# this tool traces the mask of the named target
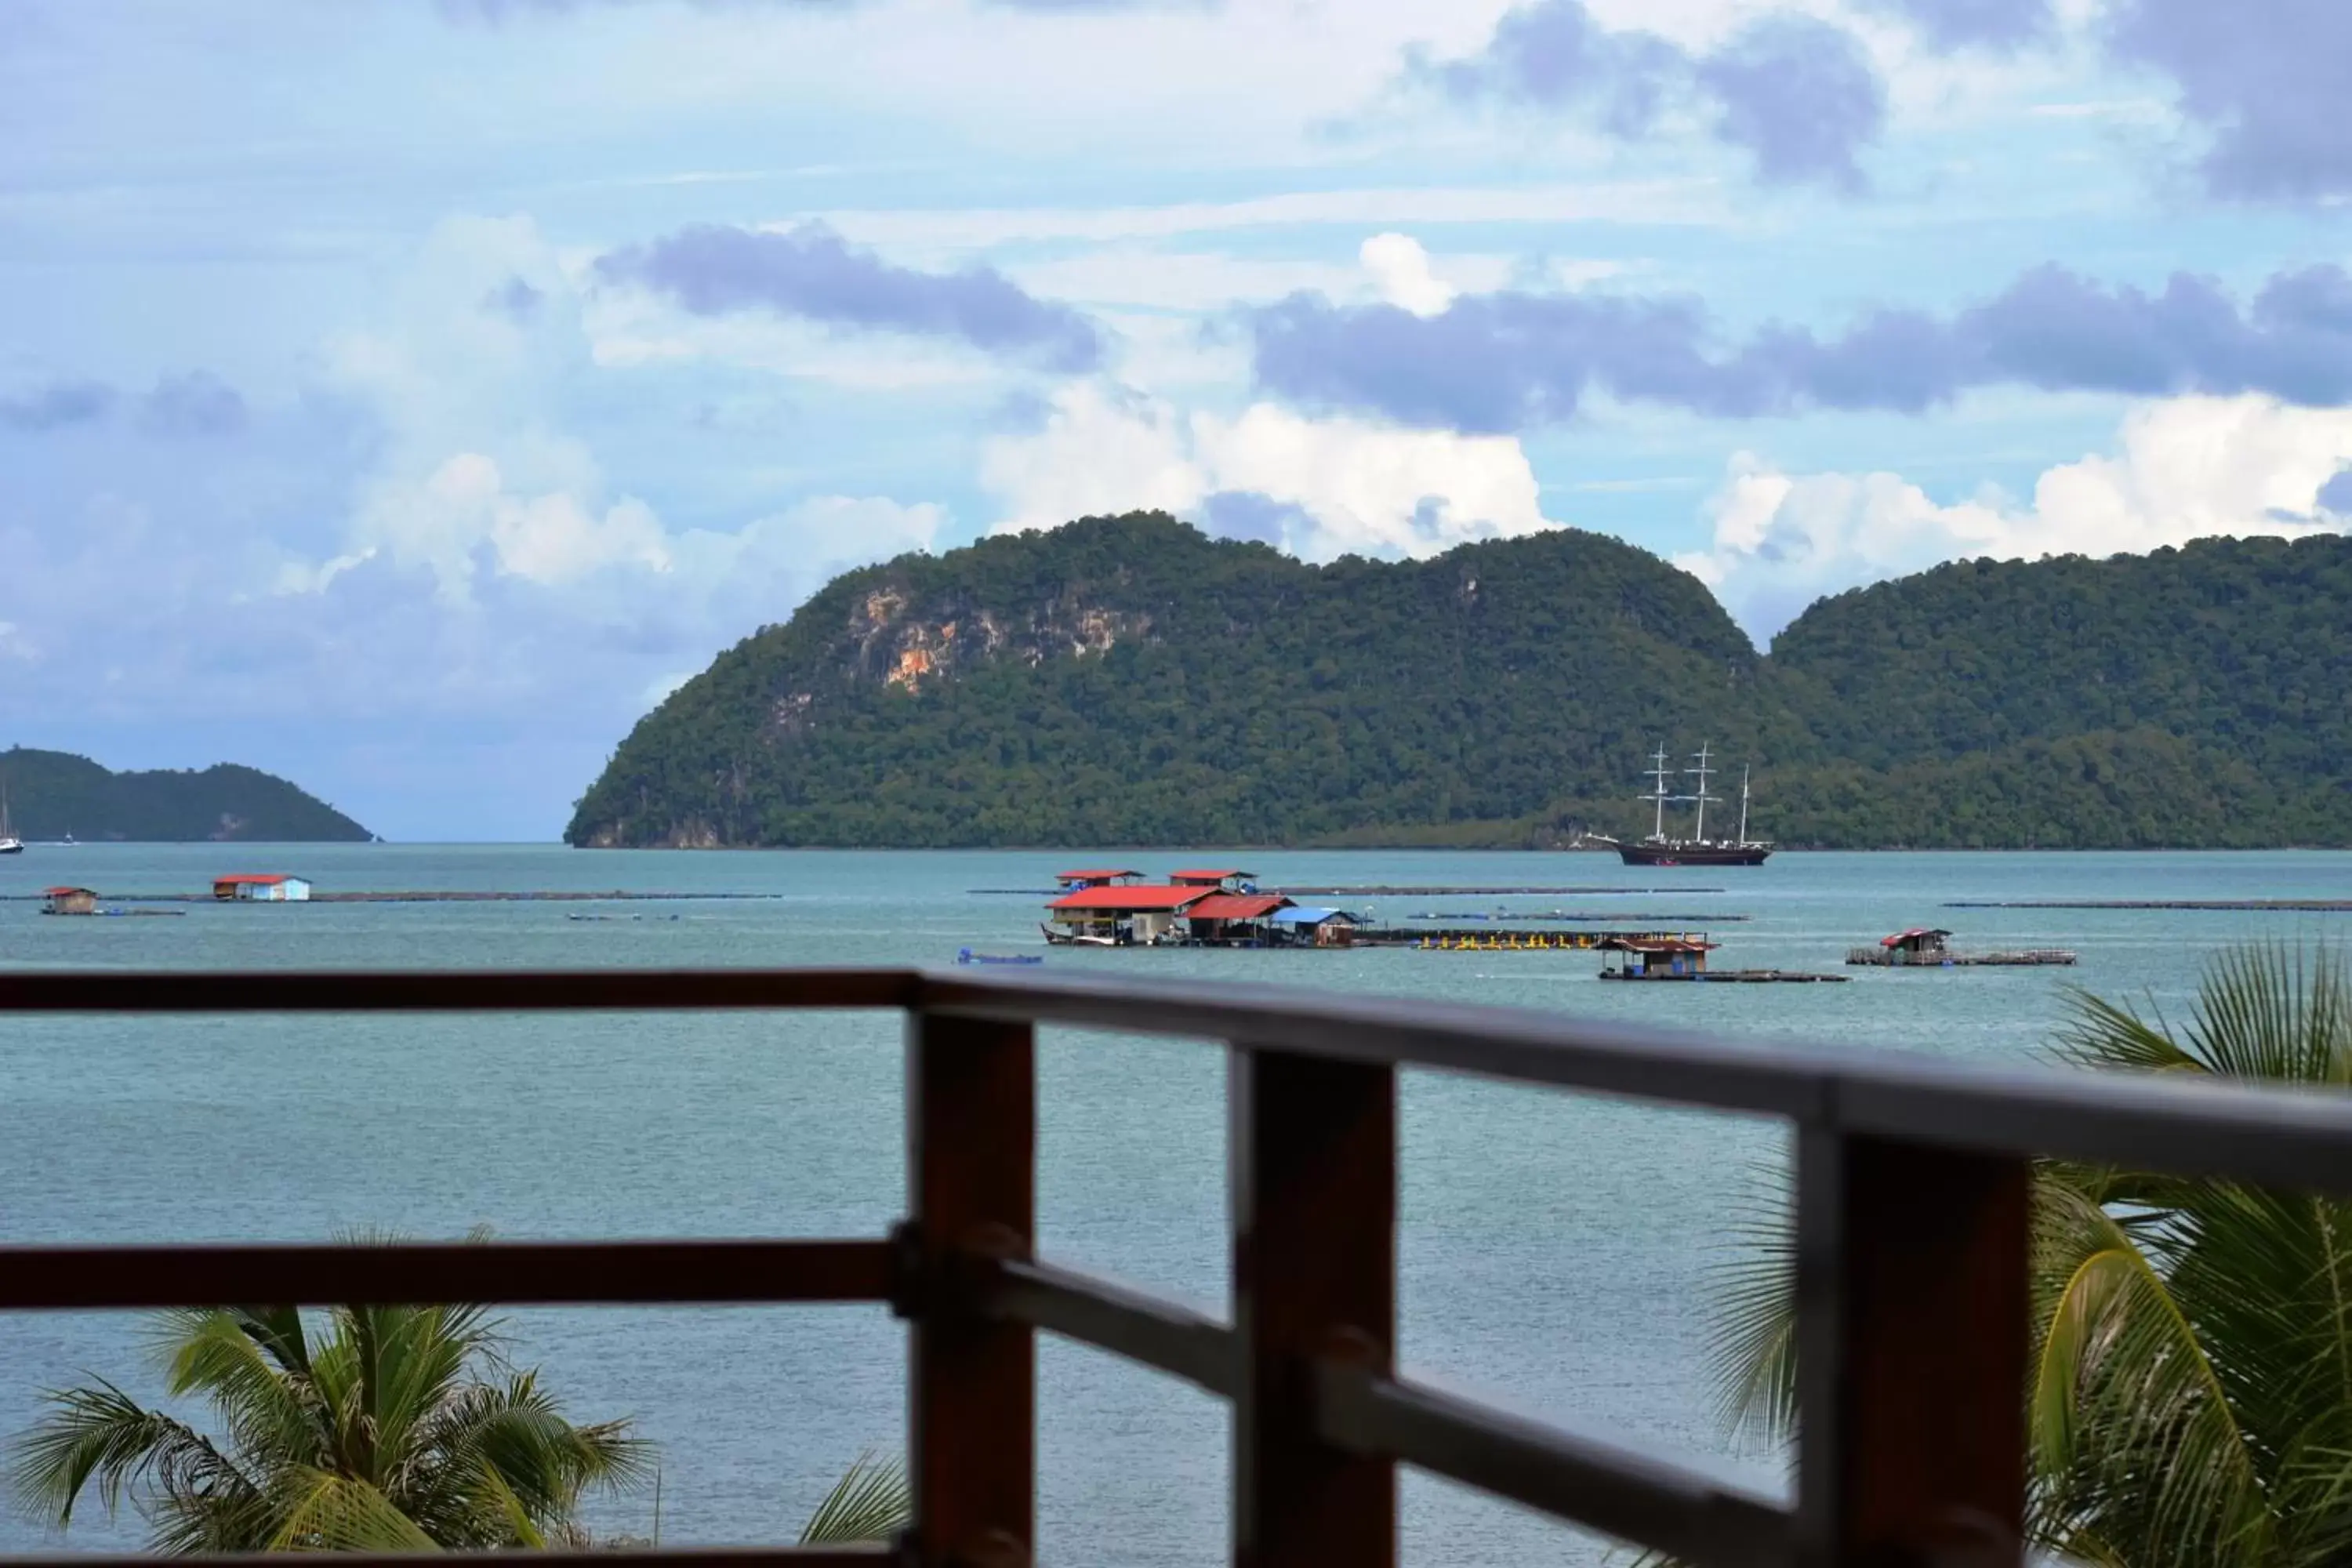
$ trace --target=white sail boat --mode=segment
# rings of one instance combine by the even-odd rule
[[[23,853],[24,847],[22,841],[15,836],[10,821],[5,784],[0,784],[0,855]]]

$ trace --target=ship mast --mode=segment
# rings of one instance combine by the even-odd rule
[[[1738,841],[1744,847],[1748,842],[1749,765],[1743,765],[1740,824]]]
[[[1703,742],[1702,751],[1694,756],[1699,766],[1688,771],[1697,777],[1696,793],[1691,798],[1696,804],[1695,840],[1701,843],[1706,841],[1704,820],[1706,805],[1714,797],[1708,795],[1706,789],[1711,770],[1708,766],[1712,742]]]
[[[1637,798],[1655,802],[1655,816],[1651,838],[1654,841],[1664,841],[1664,805],[1675,797],[1668,793],[1668,780],[1672,773],[1667,764],[1667,755],[1662,744],[1654,756],[1654,767],[1651,773],[1656,783],[1654,792]]]

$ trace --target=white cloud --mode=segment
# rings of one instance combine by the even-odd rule
[[[2297,408],[2252,395],[2231,398],[2182,398],[2141,405],[2126,415],[2113,455],[2093,454],[2043,471],[2025,506],[1990,489],[1970,500],[1942,506],[1899,475],[1884,472],[1790,475],[1748,454],[1735,458],[1724,486],[1708,503],[1714,535],[1709,550],[1678,556],[1675,563],[1707,583],[1751,635],[1774,634],[1814,597],[1955,559],[2140,552],[2213,535],[2295,535],[2333,530],[2336,522],[2315,516],[2318,490],[2352,459],[2352,411]]]
[[[930,503],[902,504],[887,498],[835,496],[813,497],[731,531],[691,530],[669,538],[667,544],[680,576],[712,592],[727,583],[791,584],[793,604],[842,569],[908,552],[933,549],[949,520],[944,509]]]
[[[1360,260],[1382,300],[1422,317],[1443,313],[1452,303],[1457,290],[1433,274],[1428,251],[1410,235],[1388,231],[1365,239],[1359,250]]]
[[[1160,239],[1193,233],[1301,226],[1377,227],[1462,224],[1610,224],[1728,226],[1732,221],[1723,188],[1711,177],[1670,180],[1610,181],[1487,187],[1394,187],[1296,192],[1230,202],[1110,207],[835,209],[820,215],[824,222],[856,242],[888,247],[896,258],[929,265],[991,247],[1023,241],[1061,240],[1103,243]],[[802,221],[797,217],[770,226],[782,231]]]
[[[1215,494],[1244,491],[1297,511],[1280,540],[1286,550],[1313,560],[1351,552],[1425,556],[1472,539],[1524,533],[1553,526],[1541,513],[1533,471],[1517,439],[1408,429],[1353,419],[1311,419],[1271,404],[1254,405],[1234,418],[1200,411],[1186,416],[1160,398],[1087,384],[1073,384],[1057,394],[1039,431],[992,440],[983,457],[982,483],[1008,507],[999,531],[1055,526],[1079,516],[1150,508],[1194,514]]]
[[[1353,266],[1342,260],[1246,256],[1212,250],[1167,248],[1143,242],[1117,242],[1048,259],[1012,263],[1003,269],[1033,293],[1091,309],[1207,312],[1238,302],[1270,300],[1300,290],[1322,293],[1337,300],[1389,298],[1383,266],[1417,269],[1427,283],[1448,290],[1483,291],[1506,286],[1520,265],[1520,258],[1506,253],[1452,253],[1433,261],[1409,236],[1388,231],[1365,241]],[[1616,270],[1612,264],[1570,263],[1562,268],[1600,268],[1585,279]]]
[[[759,589],[792,604],[839,568],[934,545],[947,517],[931,503],[904,505],[887,498],[813,497],[732,531],[697,529],[672,533],[646,503],[632,496],[601,506],[593,478],[582,496],[563,489],[523,496],[508,489],[497,463],[477,452],[449,458],[420,484],[383,488],[356,520],[352,551],[318,566],[288,566],[279,574],[280,592],[319,592],[352,566],[381,558],[396,566],[428,568],[446,603],[467,603],[479,569],[551,588],[578,587],[596,574],[616,569],[634,576],[633,594],[656,590],[685,604]]]
[[[1091,383],[1076,383],[1057,391],[1038,431],[992,438],[983,447],[981,479],[984,488],[1005,500],[1009,510],[999,529],[1050,528],[1082,516],[1112,514],[1142,508],[1185,511],[1196,507],[1213,487],[1192,454],[1190,430],[1173,407],[1160,399]]]
[[[589,289],[586,254],[561,255],[530,220],[459,217],[438,224],[373,324],[336,342],[332,361],[339,384],[376,408],[388,436],[377,468],[362,482],[341,553],[318,565],[294,563],[278,573],[280,592],[316,592],[366,560],[429,570],[445,603],[466,603],[483,572],[549,588],[577,589],[576,608],[612,603],[590,580],[616,571],[687,605],[753,583],[797,596],[816,586],[811,573],[929,544],[943,520],[939,508],[874,498],[805,498],[735,531],[672,531],[644,499],[609,490],[595,452],[562,427],[568,399],[598,365],[677,352],[807,373],[821,340],[666,314],[666,327],[701,337],[635,356],[614,347],[651,326],[637,291]],[[486,307],[518,279],[530,289],[531,308],[520,313]],[[892,355],[862,355],[869,378],[891,385]]]
[[[602,509],[564,489],[527,495],[511,492],[497,462],[479,452],[462,452],[447,458],[417,483],[388,482],[378,485],[353,522],[352,551],[305,581],[296,574],[282,579],[286,585],[316,589],[350,565],[383,554],[399,565],[430,568],[446,599],[466,599],[478,563],[487,560],[495,571],[546,585],[568,584],[607,566],[628,565],[667,574],[673,563],[667,536],[649,506],[631,496]]]

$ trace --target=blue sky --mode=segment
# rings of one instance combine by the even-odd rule
[[[1155,505],[1307,556],[1414,554],[1564,523],[1614,532],[1694,570],[1761,643],[1814,596],[1957,556],[2142,551],[2206,534],[2340,529],[2352,511],[2352,119],[2340,112],[2352,7],[2328,0],[0,0],[0,742],[81,749],[117,767],[245,761],[291,775],[393,838],[547,838],[634,719],[685,676],[851,564],[1090,513]]]

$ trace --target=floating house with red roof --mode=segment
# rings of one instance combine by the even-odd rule
[[[1132,872],[1101,873],[1102,880],[1065,881],[1066,890],[1046,906],[1047,921],[1043,928],[1048,942],[1104,946],[1160,943],[1170,939],[1180,918],[1194,904],[1215,895],[1214,887],[1157,885],[1111,879],[1139,875]]]
[[[1133,869],[1102,868],[1082,868],[1057,872],[1055,879],[1066,890],[1079,889],[1115,886],[1140,880],[1143,873]]]
[[[1360,921],[1358,916],[1338,909],[1299,907],[1287,896],[1257,890],[1255,872],[1244,868],[1211,867],[1177,870],[1163,883],[1146,883],[1134,869],[1102,868],[1059,872],[1060,893],[1046,907],[1043,933],[1051,943],[1110,946],[1173,945],[1239,947],[1349,946]]]
[[[1255,873],[1241,869],[1196,868],[1172,872],[1170,879],[1171,884],[1182,886],[1206,886],[1235,892],[1251,891]]]

